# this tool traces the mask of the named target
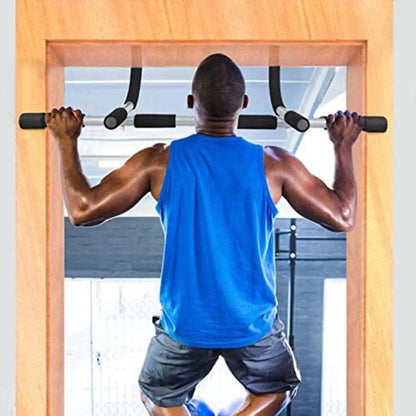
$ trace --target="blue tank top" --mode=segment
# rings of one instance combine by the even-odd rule
[[[202,348],[231,348],[249,345],[260,339],[270,330],[277,315],[277,305],[275,281],[274,242],[273,222],[278,211],[270,195],[264,171],[263,147],[240,136],[229,136],[223,137],[194,134],[184,138],[171,141],[170,156],[156,209],[159,214],[165,238],[161,276],[160,299],[162,310],[160,324],[170,336],[185,345]]]

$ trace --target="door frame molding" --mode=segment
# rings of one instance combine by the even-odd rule
[[[390,130],[382,135],[362,134],[354,149],[354,164],[359,191],[356,227],[347,237],[347,416],[391,415],[393,411],[392,352],[393,314],[392,227],[393,187],[392,158],[393,76],[392,53],[392,2],[385,0],[348,1],[304,0],[280,0],[277,6],[273,0],[233,1],[211,0],[196,7],[192,0],[181,0],[167,3],[161,0],[124,1],[122,10],[117,0],[90,1],[72,0],[70,9],[62,9],[62,3],[51,0],[32,2],[17,0],[16,107],[16,113],[43,111],[63,105],[64,66],[195,66],[211,52],[224,52],[240,65],[323,66],[347,66],[347,107],[363,114],[387,116]],[[64,243],[63,200],[56,143],[48,131],[21,130],[16,126],[16,372],[17,416],[64,416]],[[234,9],[238,11],[238,21],[230,18]]]

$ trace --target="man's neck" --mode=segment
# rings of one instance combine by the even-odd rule
[[[195,118],[195,128],[197,133],[206,135],[215,136],[236,136],[237,119],[226,119],[222,120],[205,118],[201,119]]]

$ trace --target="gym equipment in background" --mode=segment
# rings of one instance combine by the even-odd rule
[[[298,252],[297,241],[346,241],[346,236],[329,236],[325,237],[307,236],[299,237],[297,234],[297,221],[293,217],[290,221],[289,229],[283,230],[275,228],[275,261],[283,261],[288,263],[289,267],[289,272],[287,294],[287,318],[284,332],[286,333],[288,341],[293,351],[295,351],[295,327],[294,323],[295,317],[295,296],[296,274],[296,266],[298,262],[333,262],[345,262],[347,258],[343,257],[328,256],[304,257],[298,257]],[[288,236],[287,248],[282,248],[281,237]],[[291,416],[291,401],[287,406],[285,416]],[[283,252],[284,256],[280,256]]]
[[[131,118],[127,116],[137,105],[141,85],[142,67],[131,68],[129,87],[126,99],[123,105],[115,109],[105,117],[84,115],[83,126],[92,126],[103,125],[109,129],[114,129],[120,126],[133,126],[137,128],[175,128],[179,126],[194,126],[194,116],[180,116],[173,114],[137,114]],[[278,128],[293,128],[302,133],[311,128],[326,128],[326,117],[309,119],[293,110],[287,109],[283,103],[280,84],[280,66],[270,66],[269,71],[269,87],[271,104],[276,115],[239,115],[238,129],[263,129],[274,130]],[[45,113],[22,113],[19,118],[19,126],[23,129],[46,129]],[[364,116],[365,121],[363,131],[374,133],[382,133],[386,132],[388,125],[387,119],[382,116]]]

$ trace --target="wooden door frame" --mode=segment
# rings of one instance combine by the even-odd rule
[[[167,3],[162,0],[131,0],[71,1],[71,9],[61,10],[62,3],[51,0],[28,1],[17,0],[16,113],[41,111],[63,105],[63,67],[69,66],[195,66],[211,52],[225,52],[240,65],[322,66],[347,65],[347,106],[366,115],[386,115],[390,124],[388,132],[381,136],[363,134],[353,153],[359,193],[357,224],[347,239],[347,416],[391,415],[393,411],[392,355],[393,312],[392,233],[392,117],[393,113],[392,20],[392,1],[306,0],[301,1],[243,0],[200,2],[183,0]],[[24,131],[16,128],[16,291],[16,384],[17,416],[64,416],[64,258],[63,201],[60,182],[58,153],[54,139],[45,131]]]

